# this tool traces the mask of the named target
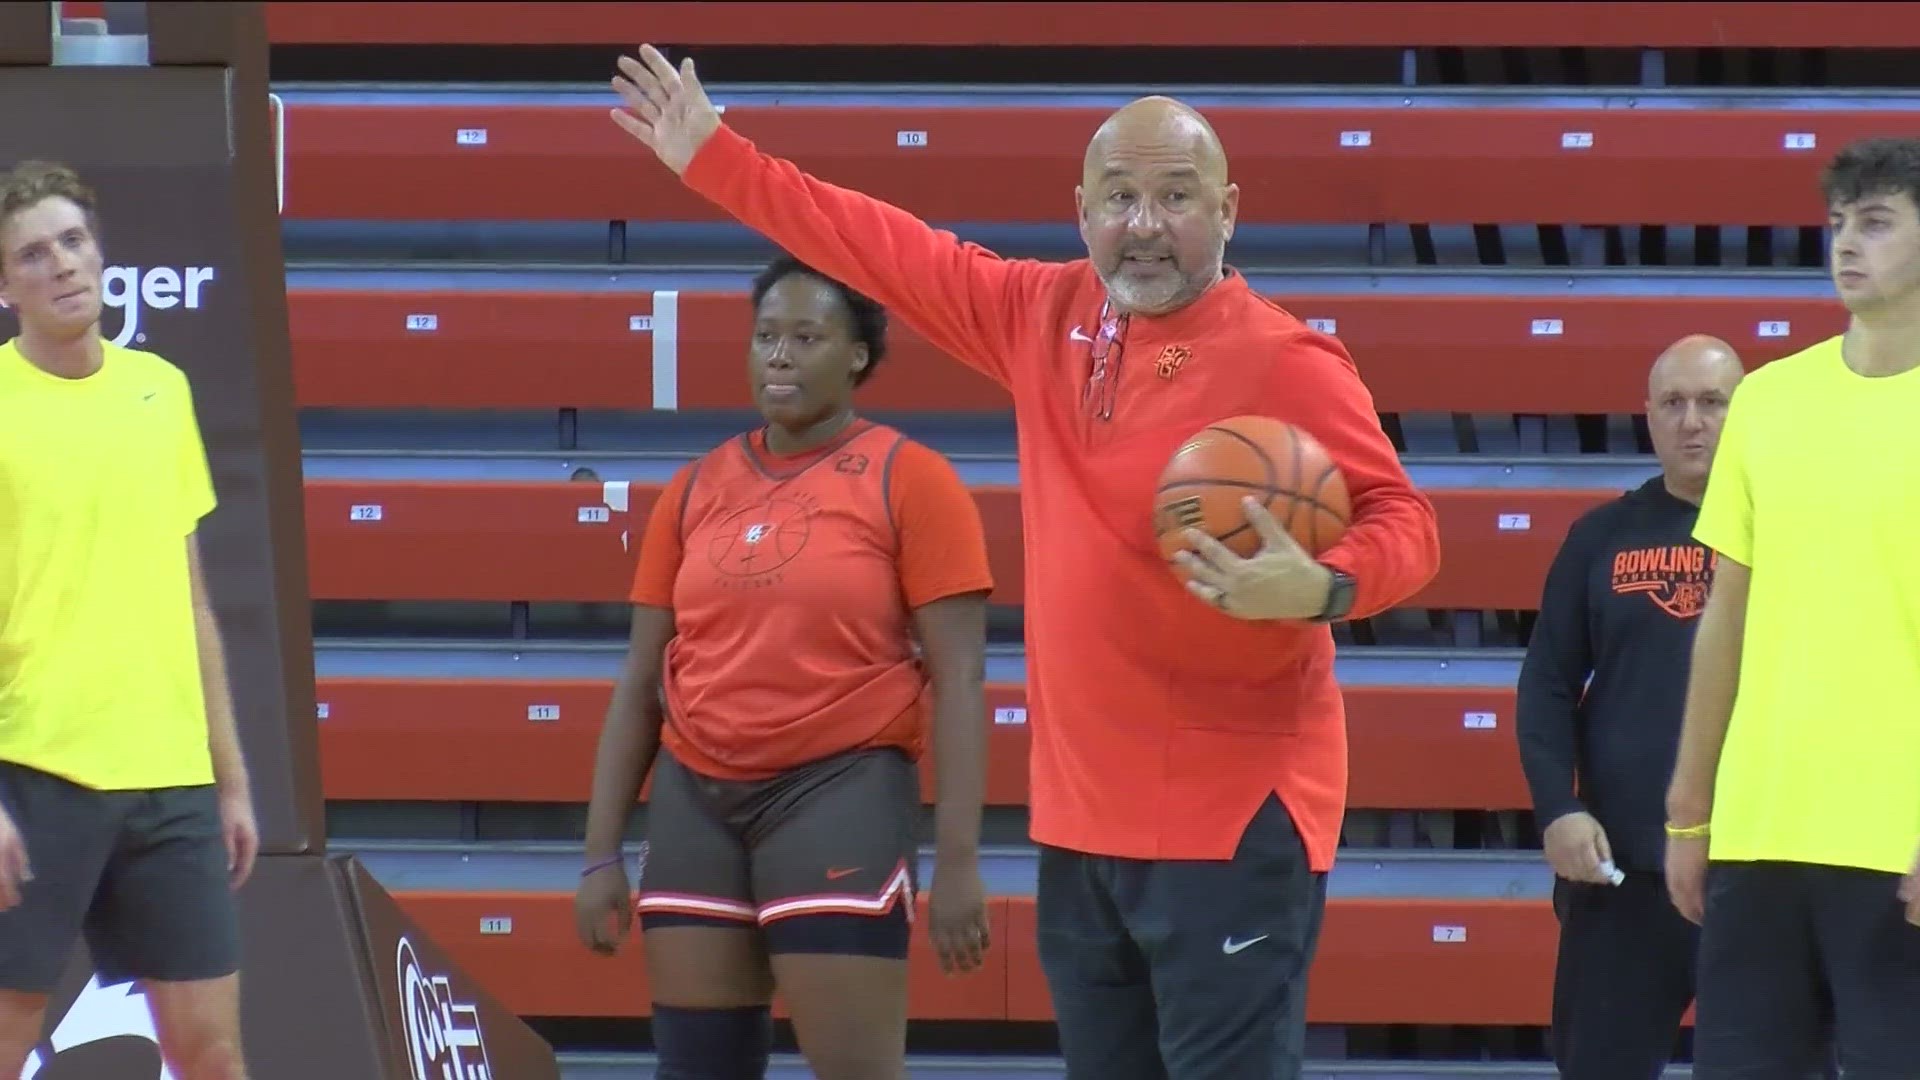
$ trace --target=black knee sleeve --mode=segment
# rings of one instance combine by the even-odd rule
[[[771,1012],[768,1006],[715,1009],[688,1008],[654,1005],[652,1028],[658,1059],[657,1080],[765,1080],[772,1040]]]

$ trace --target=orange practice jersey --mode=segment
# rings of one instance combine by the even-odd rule
[[[786,458],[768,452],[761,431],[737,437],[677,473],[653,508],[639,554],[631,601],[674,611],[675,635],[667,647],[662,675],[668,709],[663,744],[694,772],[721,779],[758,779],[856,747],[899,746],[917,759],[924,749],[930,706],[929,679],[913,645],[912,610],[938,599],[992,589],[978,507],[946,459],[885,427],[858,420],[826,446]]]
[[[1109,360],[1111,397],[1086,394],[1106,294],[1090,263],[1005,260],[878,200],[822,182],[767,154],[723,124],[684,172],[686,184],[804,261],[877,300],[940,349],[1008,388],[1018,420],[1026,576],[1032,832],[1035,841],[1088,853],[1147,859],[1227,859],[1262,801],[1277,792],[1297,821],[1314,868],[1330,868],[1344,809],[1347,773],[1343,699],[1334,678],[1332,632],[1318,624],[1240,622],[1188,594],[1158,552],[1152,519],[1155,482],[1177,445],[1206,423],[1237,414],[1262,414],[1301,425],[1326,446],[1346,476],[1355,516],[1348,532],[1321,560],[1357,579],[1353,619],[1373,615],[1416,594],[1438,571],[1439,544],[1432,506],[1412,485],[1381,427],[1368,392],[1344,347],[1257,295],[1235,271],[1192,305],[1163,317],[1134,316]]]

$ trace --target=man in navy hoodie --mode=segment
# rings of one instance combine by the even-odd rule
[[[1518,686],[1517,728],[1523,766],[1555,880],[1554,905],[1561,924],[1550,1041],[1562,1080],[1657,1080],[1674,1049],[1682,1018],[1693,999],[1698,929],[1672,906],[1663,880],[1665,792],[1677,750],[1694,628],[1706,599],[1715,555],[1691,537],[1728,404],[1744,370],[1732,347],[1714,338],[1689,335],[1662,352],[1649,373],[1648,428],[1662,474],[1585,514],[1571,527],[1549,573]]]

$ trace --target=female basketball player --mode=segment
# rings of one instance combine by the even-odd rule
[[[765,425],[713,450],[675,475],[654,506],[638,557],[630,647],[600,739],[576,912],[583,942],[610,955],[629,929],[629,887],[619,847],[643,777],[654,769],[639,902],[661,1080],[753,1080],[764,1075],[771,1035],[769,1001],[776,985],[791,1012],[801,1051],[820,1080],[904,1078],[908,941],[914,904],[919,759],[931,717],[937,771],[936,868],[930,900],[931,939],[949,973],[976,968],[989,942],[976,848],[984,789],[984,649],[986,597],[992,586],[977,507],[946,459],[854,413],[852,396],[885,355],[885,313],[877,304],[789,258],[778,259],[755,280],[748,378]]]

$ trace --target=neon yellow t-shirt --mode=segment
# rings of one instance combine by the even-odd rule
[[[90,788],[120,790],[208,784],[213,778],[191,590],[188,538],[216,502],[188,382],[182,372],[156,355],[107,345],[104,366],[86,379],[61,379],[34,366],[9,342],[0,345],[0,759],[57,775]]]
[[[1839,336],[1752,372],[1733,396],[1694,535],[1723,556],[1751,568],[1751,583],[1736,701],[1717,773],[1709,857],[1729,861],[1777,860],[1906,873],[1920,850],[1920,545],[1920,370],[1883,378],[1865,378],[1846,368]]]

